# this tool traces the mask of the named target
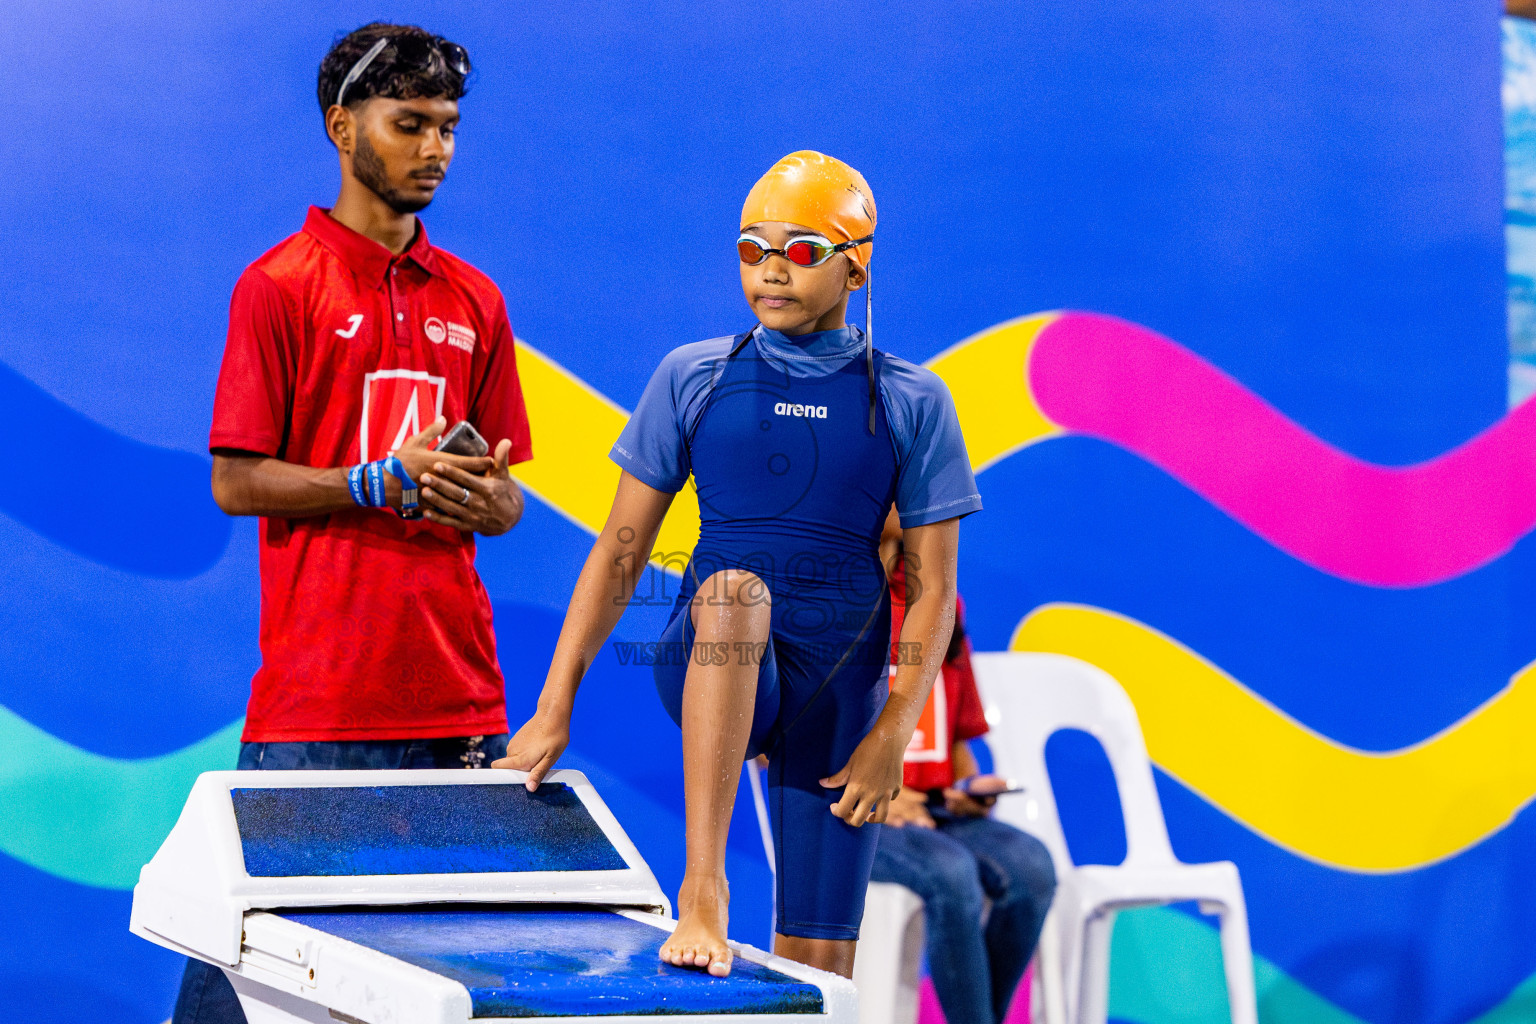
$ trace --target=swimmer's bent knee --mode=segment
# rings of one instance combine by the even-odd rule
[[[717,571],[705,579],[695,595],[695,603],[702,602],[712,606],[731,605],[770,608],[772,604],[772,595],[767,585],[757,574],[745,569],[730,568]]]

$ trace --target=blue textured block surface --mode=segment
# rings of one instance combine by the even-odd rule
[[[356,787],[243,788],[231,790],[247,874],[256,877],[325,876],[599,870],[622,869],[627,866],[572,789],[560,783],[545,783],[533,794],[519,784]]]
[[[738,957],[728,978],[717,978],[700,971],[662,963],[657,956],[668,932],[606,910],[538,907],[440,907],[391,910],[298,910],[281,912],[283,917],[392,956],[463,984],[470,991],[474,1017],[521,1017],[760,1013],[821,1014],[824,1005],[818,987]]]

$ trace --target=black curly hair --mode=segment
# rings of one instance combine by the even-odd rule
[[[442,98],[457,100],[466,93],[466,77],[450,66],[439,47],[439,39],[418,26],[373,22],[337,38],[321,62],[318,75],[317,97],[323,115],[336,101],[340,87],[351,69],[380,38],[388,37],[390,42],[368,65],[361,75],[346,88],[345,105],[350,108],[372,97],[385,97],[397,99]]]

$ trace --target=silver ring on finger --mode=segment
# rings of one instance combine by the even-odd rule
[[[467,503],[471,495],[469,488],[463,488],[463,496],[458,500],[462,504],[467,504]]]

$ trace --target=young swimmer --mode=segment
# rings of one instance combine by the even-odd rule
[[[682,728],[686,806],[686,871],[678,897],[679,924],[660,952],[665,961],[728,975],[726,840],[743,759],[765,753],[778,879],[775,953],[850,977],[878,828],[902,782],[903,754],[945,654],[953,621],[958,518],[981,507],[950,396],[935,374],[871,348],[867,334],[844,322],[849,296],[867,283],[876,209],[864,177],[841,161],[808,150],[784,157],[752,188],[742,212],[739,245],[743,293],[760,323],[745,334],[682,346],[663,359],[610,455],[623,470],[613,508],[580,574],[535,715],[515,734],[498,766],[526,770],[533,789],[566,748],[574,696],[583,675],[624,610],[674,494],[695,477],[702,528],[660,647],[693,656],[657,658],[654,677],[664,705]],[[887,685],[890,604],[877,546],[892,503],[900,516],[913,592],[900,637],[920,654],[905,661]]]

